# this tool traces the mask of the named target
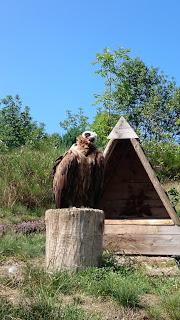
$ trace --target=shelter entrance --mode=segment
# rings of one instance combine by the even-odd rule
[[[169,218],[169,215],[153,185],[137,154],[136,153],[130,139],[123,139],[121,140],[115,140],[112,149],[113,149],[107,161],[106,165],[104,189],[103,195],[100,202],[100,208],[104,210],[106,219],[165,219]]]

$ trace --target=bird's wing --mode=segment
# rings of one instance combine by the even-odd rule
[[[52,171],[52,176],[54,179],[55,172],[56,174],[56,169],[59,164],[62,160],[64,156],[62,155],[58,157],[55,161]]]
[[[104,179],[104,163],[105,165],[103,153],[99,151],[97,151],[93,165],[92,172],[92,185],[94,197],[94,206],[97,207],[98,205],[98,203],[102,195]]]
[[[69,207],[74,201],[74,196],[76,195],[78,183],[77,178],[78,180],[78,155],[73,152],[74,151],[69,150],[64,156],[59,158],[59,161],[57,158],[57,163],[55,163],[54,170],[53,186],[53,190],[55,197],[56,208],[66,207]]]

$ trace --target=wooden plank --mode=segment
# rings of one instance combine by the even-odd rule
[[[105,225],[174,225],[174,222],[170,219],[127,219],[123,220],[119,219],[117,220],[109,219],[105,219]]]
[[[119,120],[111,132],[108,137],[108,139],[123,139],[138,138],[137,134],[135,132],[129,124],[122,115]]]
[[[130,235],[124,234],[126,235],[104,235],[104,240],[103,245],[105,250],[113,251],[117,253],[123,254],[154,255],[180,255],[180,235],[144,235],[136,234]]]
[[[104,201],[107,207],[108,206],[113,204],[114,207],[118,207],[118,208],[126,206],[127,203],[131,203],[135,202],[136,199],[128,199],[128,197],[123,199],[115,195],[114,198],[108,199]],[[161,208],[165,210],[163,211],[167,211],[164,208],[160,199],[143,199],[142,203],[139,206],[149,205],[151,209]]]
[[[135,234],[141,234],[148,235],[146,234],[153,235],[164,234],[164,235],[168,234],[169,235],[179,234],[180,236],[180,227],[176,225],[163,225],[165,226],[159,225],[107,225],[106,223],[104,231],[104,235],[112,234],[117,235],[130,234],[130,235]]]
[[[107,145],[103,153],[105,160],[105,162],[106,164],[111,155],[116,145],[117,141],[115,140],[110,140]]]
[[[155,173],[145,155],[137,139],[130,139],[131,142],[133,147],[140,160],[150,179],[163,204],[167,211],[170,216],[174,222],[175,224],[180,225],[180,220],[172,206],[169,199],[166,194],[159,181],[157,178]]]
[[[127,208],[119,207],[119,208],[111,206],[107,207],[105,202],[100,208],[104,211],[106,219],[121,220],[125,220],[130,219],[134,220],[139,219],[169,219],[169,216],[167,212],[164,208],[157,208],[155,209],[151,208],[151,212],[145,211],[146,210],[137,211],[134,207],[134,211],[132,206],[130,209],[132,210],[130,210]]]
[[[121,184],[118,188],[114,188],[114,192],[112,189],[106,190],[106,197],[108,201],[115,199],[120,199],[125,200],[129,199],[127,189],[124,188],[124,189],[121,188]],[[144,193],[147,200],[158,200],[159,198],[156,192],[153,191],[155,190],[150,190],[146,189]],[[136,189],[133,194],[136,196],[140,195],[139,194],[138,191],[139,191],[138,189],[135,193]],[[119,190],[117,189],[119,188]],[[123,187],[123,184],[122,185]]]

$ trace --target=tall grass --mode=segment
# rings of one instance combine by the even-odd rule
[[[52,203],[52,179],[51,175],[53,164],[55,160],[58,156],[64,152],[64,150],[58,150],[54,148],[47,147],[39,150],[33,149],[28,148],[30,147],[22,147],[22,148],[14,150],[8,153],[2,154],[0,156],[0,207],[5,207],[12,208],[16,205],[19,204],[23,205],[28,208],[47,207]]]

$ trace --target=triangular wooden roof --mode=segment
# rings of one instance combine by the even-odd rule
[[[135,132],[123,116],[121,116],[119,120],[111,132],[108,137],[108,139],[123,139],[138,138],[137,134]]]
[[[127,145],[128,147],[129,153],[127,157],[133,158],[134,156],[134,161],[131,158],[131,163],[128,158],[124,162],[118,159],[115,164],[112,164],[113,168],[110,171],[109,170],[112,182],[109,181],[107,188],[111,188],[111,186],[113,179],[113,175],[116,175],[115,171],[118,164],[122,166],[123,164],[126,165],[126,169],[121,167],[121,173],[123,170],[127,170],[127,161],[132,167],[135,162],[140,169],[141,169],[142,175],[150,185],[152,184],[153,191],[156,196],[156,201],[160,202],[162,207],[164,207],[165,211],[171,218],[175,224],[180,225],[180,220],[171,204],[169,199],[163,188],[160,183],[143,150],[138,140],[138,137],[135,132],[128,123],[122,116],[108,137],[110,140],[107,145],[104,151],[104,154],[106,162],[106,167],[110,168],[111,164],[111,158],[119,156],[119,151],[122,155]],[[132,177],[136,177],[136,183],[138,183],[137,176],[135,170],[131,176],[131,183],[132,181]],[[107,199],[107,195],[104,195],[104,199],[108,200]],[[118,182],[118,177],[115,177],[117,184]],[[123,186],[123,178],[120,185]],[[121,147],[116,145],[120,143]],[[121,192],[121,190],[118,189],[118,192]],[[142,172],[144,169],[144,173]],[[141,181],[139,183],[143,183]],[[103,196],[102,201],[103,203]]]

